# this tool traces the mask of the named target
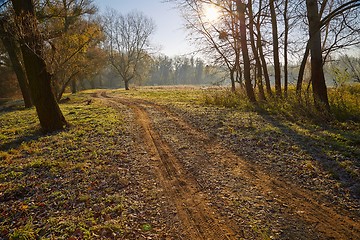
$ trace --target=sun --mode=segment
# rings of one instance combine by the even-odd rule
[[[220,17],[220,13],[218,9],[216,6],[207,4],[207,5],[204,6],[204,12],[203,10],[204,16],[208,22],[213,22],[217,21]]]

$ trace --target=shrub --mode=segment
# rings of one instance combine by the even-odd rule
[[[230,89],[225,88],[213,89],[205,91],[205,92],[203,96],[203,100],[205,104],[219,106],[227,108],[233,108],[245,110],[253,109],[253,107],[248,100],[244,91],[240,89],[233,93]]]
[[[335,118],[340,121],[353,121],[357,122],[360,121],[360,84],[349,84],[345,85],[342,85],[329,89],[329,100],[331,107],[331,111]]]

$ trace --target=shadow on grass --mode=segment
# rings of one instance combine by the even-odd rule
[[[0,115],[4,114],[4,113],[17,110],[21,110],[25,109],[23,100],[10,100],[12,99],[4,100],[0,99]]]
[[[298,146],[311,157],[318,162],[321,167],[330,174],[336,181],[340,182],[341,186],[348,190],[351,197],[358,199],[360,198],[360,180],[358,175],[346,170],[346,169],[336,158],[337,153],[340,154],[353,156],[350,160],[355,167],[355,171],[359,169],[360,159],[359,155],[360,151],[355,149],[359,146],[360,136],[356,136],[356,134],[342,133],[338,130],[334,129],[330,126],[323,125],[326,123],[319,124],[319,129],[310,129],[309,126],[301,125],[302,128],[309,130],[313,132],[325,130],[332,134],[337,134],[349,141],[346,144],[328,136],[320,136],[320,138],[316,137],[308,136],[301,134],[282,123],[262,108],[256,110],[259,115],[267,122],[278,129],[291,140],[291,143]],[[335,156],[331,154],[336,152]]]
[[[29,143],[29,142],[38,140],[39,138],[44,136],[45,134],[39,129],[30,132],[24,135],[20,136],[19,136],[11,141],[5,143],[0,145],[0,151],[8,151],[12,149],[15,149],[22,145],[24,143]]]

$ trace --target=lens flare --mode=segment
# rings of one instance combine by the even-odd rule
[[[220,13],[218,9],[213,5],[205,5],[204,8],[204,17],[205,17],[207,21],[211,22],[215,22],[216,21],[220,18]]]

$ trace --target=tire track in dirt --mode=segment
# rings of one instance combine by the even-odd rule
[[[209,205],[206,196],[200,191],[201,187],[195,177],[186,174],[180,160],[176,158],[171,148],[152,127],[150,117],[146,111],[146,107],[151,107],[171,118],[172,120],[183,133],[190,136],[205,151],[212,157],[216,156],[230,168],[233,175],[239,176],[257,189],[260,194],[268,198],[276,197],[275,201],[287,206],[286,211],[294,214],[300,219],[304,220],[326,239],[360,239],[360,224],[346,216],[338,213],[336,210],[321,203],[311,191],[305,190],[269,175],[238,157],[215,140],[210,138],[202,132],[194,128],[178,116],[171,113],[159,105],[139,99],[115,98],[108,97],[105,92],[100,95],[116,109],[116,104],[124,104],[132,108],[137,118],[137,122],[144,128],[144,142],[148,144],[148,149],[154,159],[159,160],[158,175],[167,193],[174,202],[185,229],[189,229],[186,235],[189,239],[235,239],[235,235],[230,226],[228,220],[221,219]],[[205,159],[194,159],[200,161]]]
[[[112,98],[108,96],[103,91],[100,95],[98,94],[94,97],[100,97],[112,106],[113,108],[118,109],[117,104],[124,104],[132,108],[135,114],[137,123],[142,127],[144,131],[142,136],[147,149],[151,155],[153,160],[157,161],[161,164],[157,164],[157,174],[168,196],[176,206],[177,213],[186,231],[186,239],[190,239],[195,240],[199,239],[226,240],[237,239],[230,226],[229,220],[224,219],[217,214],[215,209],[211,207],[203,193],[200,191],[200,187],[195,178],[186,174],[180,162],[172,152],[171,148],[163,141],[158,133],[152,128],[150,119],[144,107],[138,102],[134,102],[118,98]]]
[[[219,156],[219,158],[232,168],[232,174],[239,176],[244,179],[259,190],[263,196],[270,197],[276,195],[276,200],[288,207],[287,211],[294,213],[301,219],[305,220],[327,239],[360,239],[360,223],[351,219],[348,216],[339,214],[333,209],[322,204],[311,191],[300,188],[292,184],[286,182],[279,178],[273,177],[251,165],[224,147],[214,139],[210,138],[202,132],[196,129],[179,117],[172,114],[161,106],[150,103],[154,107],[160,112],[166,112],[170,117],[174,119],[174,123],[186,134],[192,135],[194,142],[203,142],[202,147],[209,153],[213,153]],[[233,165],[236,161],[236,166]]]
[[[360,223],[355,221],[344,215],[340,215],[332,208],[324,206],[316,197],[312,192],[298,187],[292,184],[286,182],[281,179],[271,176],[243,160],[230,151],[225,148],[218,142],[214,139],[210,138],[200,131],[196,129],[180,118],[170,113],[168,113],[177,125],[187,134],[192,135],[193,138],[197,138],[196,142],[205,142],[202,146],[209,153],[213,153],[219,156],[219,158],[227,164],[232,165],[236,162],[236,166],[231,166],[232,170],[232,174],[240,176],[259,190],[263,196],[269,197],[270,192],[272,196],[276,195],[279,202],[288,207],[287,211],[294,213],[311,225],[327,239],[360,239]],[[157,110],[161,112],[168,112],[160,106],[156,105]]]

